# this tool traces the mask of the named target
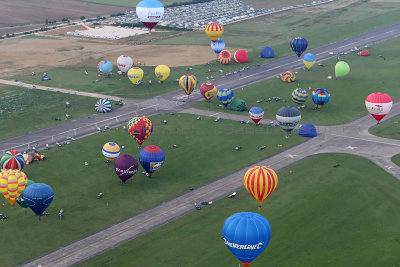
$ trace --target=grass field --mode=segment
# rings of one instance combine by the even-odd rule
[[[382,91],[391,95],[393,101],[398,101],[400,97],[396,79],[391,78],[396,75],[396,71],[400,66],[400,56],[398,53],[398,44],[400,37],[369,48],[371,55],[370,57],[362,57],[353,53],[340,57],[350,65],[351,70],[349,74],[342,78],[328,80],[327,76],[335,77],[334,71],[334,67],[337,61],[336,58],[325,61],[326,67],[322,67],[315,65],[309,71],[302,69],[298,70],[295,83],[284,83],[279,79],[272,79],[255,84],[247,87],[243,90],[239,89],[234,92],[236,98],[244,99],[248,106],[257,106],[263,108],[265,113],[264,118],[275,118],[276,111],[284,105],[289,105],[294,106],[291,97],[292,91],[296,88],[302,88],[308,90],[309,96],[306,103],[306,107],[301,110],[303,123],[312,123],[320,125],[326,125],[341,124],[355,119],[368,113],[365,107],[365,98],[371,93],[378,91]],[[311,95],[312,91],[308,88],[326,88],[330,93],[331,97],[328,103],[319,110],[313,110],[314,105]],[[222,109],[219,105],[219,100],[215,97],[208,103],[204,101],[193,103],[194,107],[218,111],[235,112],[228,109]],[[256,103],[260,99],[267,99],[276,96],[286,101]],[[378,55],[385,55],[386,61],[378,57]]]
[[[374,135],[386,138],[395,139],[400,140],[400,129],[399,120],[396,118],[387,121],[381,124],[375,126],[369,129],[369,132]]]
[[[0,211],[10,217],[7,221],[0,221],[8,231],[2,231],[2,238],[9,240],[8,247],[2,247],[2,264],[6,266],[13,266],[80,238],[142,211],[146,210],[158,204],[187,192],[190,187],[198,187],[240,168],[284,150],[307,139],[294,134],[287,140],[284,133],[279,127],[243,125],[235,121],[222,120],[216,123],[211,117],[197,120],[195,115],[171,114],[152,117],[154,131],[144,145],[154,144],[160,146],[166,154],[165,164],[150,179],[141,174],[142,168],[125,186],[121,186],[118,178],[114,172],[113,165],[106,164],[101,152],[102,145],[109,141],[113,141],[126,148],[121,151],[138,158],[138,148],[136,143],[122,127],[72,142],[71,144],[43,151],[47,159],[42,162],[36,162],[23,168],[29,179],[49,184],[55,191],[54,201],[47,211],[51,214],[39,223],[31,211],[27,214],[19,207],[12,208],[8,205]],[[61,222],[56,215],[61,208],[65,211],[65,219]],[[98,192],[104,192],[104,197],[100,200],[96,199]],[[238,144],[244,148],[239,152],[233,150]],[[15,247],[23,246],[25,252],[21,254]],[[177,144],[177,149],[168,149],[167,145]],[[267,149],[259,151],[257,147],[265,145]],[[168,122],[165,126],[162,122],[165,118]],[[83,165],[86,160],[90,166]],[[277,145],[283,143],[283,148]]]
[[[6,139],[11,137],[28,133],[36,130],[45,128],[65,122],[66,114],[71,115],[73,119],[86,116],[95,113],[94,106],[97,100],[95,98],[52,92],[37,90],[30,90],[17,87],[0,85],[0,124],[4,126],[0,132],[0,140]],[[71,102],[71,107],[66,109],[66,101]],[[60,121],[55,120],[55,118],[60,118]],[[113,105],[113,109],[119,106]]]
[[[215,202],[213,206],[205,206],[202,210],[193,212],[183,217],[88,261],[79,266],[151,266],[155,267],[190,266],[238,266],[238,261],[225,246],[221,237],[224,220],[235,213],[245,211],[257,212],[267,218],[271,225],[272,238],[266,250],[250,265],[253,266],[399,266],[400,233],[398,228],[400,199],[400,182],[368,160],[357,156],[342,154],[323,154],[311,157],[279,172],[279,183],[275,191],[265,202],[261,211],[257,211],[257,203],[244,189],[238,192],[237,197],[232,199],[225,198]],[[335,168],[336,163],[341,165]]]
[[[399,166],[400,166],[400,154],[398,154],[396,155],[391,158],[392,162]]]
[[[95,3],[99,4],[116,6],[129,7],[136,7],[136,5],[142,0],[135,0],[131,1],[127,0],[114,0],[110,2],[111,1],[103,0],[80,0],[78,1],[86,2]],[[186,2],[189,0],[162,0],[163,5],[167,5],[169,4],[182,2]]]

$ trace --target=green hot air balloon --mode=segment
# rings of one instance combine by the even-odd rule
[[[336,63],[335,68],[335,74],[337,78],[346,76],[350,71],[350,67],[347,63],[343,61],[340,61]]]
[[[237,99],[233,101],[230,105],[230,109],[236,111],[245,111],[247,110],[247,106],[245,101],[241,99]]]

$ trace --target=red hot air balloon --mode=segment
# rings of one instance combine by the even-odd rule
[[[376,92],[371,94],[366,98],[365,103],[367,109],[370,114],[377,120],[378,124],[379,124],[382,119],[388,114],[392,106],[392,101],[391,97],[387,94],[382,92]]]
[[[210,82],[205,82],[207,83],[203,83],[200,88],[200,91],[204,98],[208,101],[215,95],[217,94],[217,88],[214,84]]]

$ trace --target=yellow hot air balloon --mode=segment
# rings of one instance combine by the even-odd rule
[[[129,79],[135,86],[141,83],[143,76],[144,73],[142,69],[138,67],[133,67],[128,71],[127,75]]]
[[[21,194],[24,190],[26,186],[28,180],[26,174],[21,171],[17,170],[13,170],[9,169],[11,170],[3,170],[0,174],[0,193],[2,193],[4,197],[8,200],[12,207],[13,207],[14,204],[16,200]]]
[[[184,89],[185,93],[189,96],[193,90],[194,90],[197,84],[197,78],[193,75],[189,74],[187,75],[183,75],[179,80],[179,84],[182,89]]]
[[[260,205],[260,208],[265,199],[273,192],[276,187],[278,183],[278,177],[276,173],[273,169],[263,166],[254,166],[256,167],[249,168],[244,175],[243,180],[244,185],[247,190]]]
[[[163,81],[167,79],[169,77],[170,73],[170,68],[168,66],[164,65],[158,65],[155,69],[155,74],[157,78],[161,81]]]
[[[223,32],[223,26],[220,24],[216,22],[212,22],[207,25],[205,29],[205,32],[209,38],[212,42],[215,42],[222,36]]]

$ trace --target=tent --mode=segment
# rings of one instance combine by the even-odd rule
[[[317,135],[316,128],[313,124],[307,123],[308,124],[303,124],[299,129],[299,135],[305,137],[316,137]]]

